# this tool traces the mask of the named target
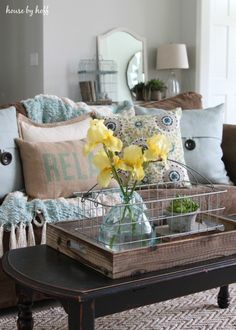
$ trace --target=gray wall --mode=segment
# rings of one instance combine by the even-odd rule
[[[181,71],[182,82],[182,86],[183,90],[192,91],[196,90],[195,86],[196,74],[196,60],[197,26],[197,0],[181,0],[180,5],[181,10],[180,19],[181,24],[180,27],[180,42],[186,43],[187,47],[189,63],[189,69]]]
[[[66,96],[77,101],[79,96],[78,85],[78,65],[80,60],[95,57],[96,51],[96,36],[116,27],[124,27],[146,38],[147,43],[149,79],[157,77],[166,79],[168,72],[155,70],[156,50],[157,46],[166,42],[185,42],[188,46],[189,58],[191,70],[182,70],[183,89],[187,90],[194,89],[195,74],[196,16],[196,6],[197,0],[104,0],[62,0],[58,1],[52,0],[0,0],[0,38],[3,32],[4,40],[1,40],[0,65],[0,102],[4,103],[27,98],[43,92],[49,94],[55,94],[59,96]],[[49,16],[35,15],[31,18],[26,15],[5,15],[5,8],[7,3],[13,8],[25,8],[27,4],[34,9],[36,5],[49,7]],[[39,53],[39,66],[30,66],[30,54],[35,52]]]
[[[24,0],[0,0],[0,28],[2,37],[1,44],[1,54],[0,71],[1,75],[0,94],[0,102],[3,103],[12,102],[34,96],[36,94],[43,92],[43,15],[35,14],[31,17],[25,14],[6,14],[6,7],[8,4],[10,9],[15,9],[19,8],[25,10],[27,5],[34,10],[37,5],[42,8],[43,0],[26,1]],[[37,52],[39,56],[39,66],[30,66],[30,54]]]
[[[180,0],[150,0],[146,1],[142,0],[101,0],[97,1],[93,0],[80,0],[60,1],[60,5],[56,0],[45,0],[45,4],[49,5],[50,15],[44,19],[44,92],[51,94],[56,94],[60,96],[67,96],[75,100],[78,99],[79,94],[78,87],[78,60],[95,57],[96,51],[96,35],[104,33],[113,28],[120,27],[124,27],[146,38],[147,42],[149,74],[149,78],[158,76],[155,67],[156,47],[163,42],[178,41],[180,37],[180,8],[179,6]]]

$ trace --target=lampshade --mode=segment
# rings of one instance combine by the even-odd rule
[[[185,69],[189,68],[187,53],[186,46],[185,44],[178,44],[171,43],[167,44],[164,44],[158,47],[157,52],[156,70],[165,69]]]

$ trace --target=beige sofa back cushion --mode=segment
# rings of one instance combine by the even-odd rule
[[[175,108],[180,107],[183,109],[181,110],[190,109],[202,109],[202,97],[200,94],[193,92],[184,92],[186,93],[182,93],[170,98],[168,98],[158,101],[145,102],[145,101],[139,103],[140,106],[148,108],[157,108],[167,110],[171,110]]]

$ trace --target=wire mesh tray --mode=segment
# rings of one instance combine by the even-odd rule
[[[138,186],[135,192],[138,196],[133,204],[127,204],[131,207],[136,206],[143,209],[152,227],[161,227],[167,223],[171,229],[174,228],[175,223],[183,223],[184,218],[188,218],[197,213],[190,210],[186,213],[180,211],[178,214],[171,212],[168,215],[167,211],[168,207],[174,200],[182,202],[186,198],[191,201],[193,201],[199,205],[197,216],[198,224],[203,223],[203,214],[212,214],[219,215],[223,213],[224,208],[221,197],[226,191],[215,187],[211,185],[197,185],[184,182],[181,188],[173,182],[169,183],[163,183]],[[105,248],[109,247],[100,239],[97,233],[104,218],[106,222],[107,215],[116,205],[118,218],[122,218],[122,213],[124,208],[124,204],[119,192],[118,188],[102,190],[96,190],[85,193],[74,193],[81,198],[83,207],[83,213],[87,217],[83,220],[83,228],[79,231],[90,239],[95,240],[97,244],[101,244]],[[184,232],[185,236],[190,235],[196,232],[201,232],[202,229],[200,225],[193,227],[188,225],[186,229],[181,228],[176,232]],[[127,246],[127,238],[124,243],[117,241],[117,248],[112,250],[121,250]],[[123,220],[116,221],[118,229],[129,225]],[[131,246],[138,247],[137,240],[130,242]],[[175,229],[173,233],[169,232],[167,236],[176,235]],[[210,231],[210,226],[205,225],[206,230]],[[85,219],[94,219],[91,223]],[[140,244],[140,247],[144,245]]]
[[[73,221],[61,222],[48,226],[47,235],[47,244],[52,247],[111,278],[117,278],[183,265],[236,253],[236,221],[223,217],[223,195],[226,191],[211,186],[194,186],[182,188],[165,186],[157,184],[139,187],[136,191],[143,199],[139,202],[145,205],[147,215],[150,222],[157,233],[155,243],[146,246],[134,244],[134,248],[128,250],[121,248],[114,251],[98,240],[100,227],[107,213],[112,209],[119,199],[117,188],[104,191],[95,191],[85,194],[81,193],[77,194],[81,205],[82,219]],[[200,206],[196,219],[191,229],[183,232],[174,232],[170,230],[170,222],[185,215],[167,215],[166,208],[174,198],[181,198],[187,196],[198,202]]]
[[[169,226],[170,225],[157,226],[156,229],[156,234],[158,238],[162,239],[163,242],[167,242],[182,239],[184,239],[196,237],[200,235],[206,235],[219,232],[223,232],[225,229],[224,225],[222,223],[218,223],[214,222],[214,219],[213,219],[206,214],[202,214],[202,217],[201,222],[197,219],[199,221],[195,221],[192,226],[191,235],[188,231],[176,233],[176,232],[171,230]]]

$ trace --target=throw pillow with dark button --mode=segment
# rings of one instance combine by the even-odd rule
[[[223,153],[221,147],[223,127],[224,109],[224,105],[222,104],[215,107],[205,109],[200,111],[198,110],[184,110],[182,115],[180,124],[181,128],[182,141],[184,150],[184,154],[186,165],[200,173],[202,176],[198,175],[194,173],[199,183],[207,183],[206,178],[213,183],[224,184],[229,184],[230,182],[229,178],[226,173],[225,167],[222,158]]]
[[[16,115],[16,109],[13,107],[5,109],[0,110],[0,184],[0,199],[4,197],[7,194],[14,191],[21,190],[24,188],[21,164],[19,156],[18,149],[14,141],[14,139],[19,137],[18,132],[17,122]]]

